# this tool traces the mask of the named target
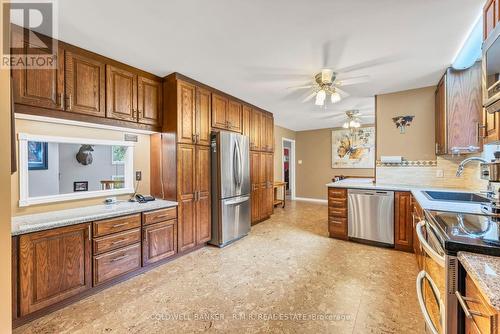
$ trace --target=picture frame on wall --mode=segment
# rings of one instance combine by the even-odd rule
[[[375,127],[361,127],[363,128],[347,129],[340,129],[332,130],[332,168],[335,169],[349,168],[362,169],[370,169],[375,167]]]
[[[79,192],[88,191],[88,181],[76,181],[74,182],[74,186],[73,188],[74,192]]]
[[[46,142],[28,141],[28,170],[48,170],[48,143]]]

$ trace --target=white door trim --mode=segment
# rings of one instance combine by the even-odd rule
[[[282,179],[280,180],[284,181],[284,163],[283,154],[284,142],[286,141],[291,143],[290,158],[289,164],[291,167],[291,171],[289,175],[291,191],[291,199],[294,200],[296,199],[296,174],[295,151],[295,140],[290,138],[282,137],[282,143],[280,155],[281,155],[281,163]]]

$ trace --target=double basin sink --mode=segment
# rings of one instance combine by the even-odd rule
[[[465,202],[472,203],[482,203],[491,202],[488,198],[478,195],[474,193],[458,192],[434,191],[422,191],[430,200],[441,201]]]

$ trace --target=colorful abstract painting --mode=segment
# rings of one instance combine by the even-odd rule
[[[365,128],[332,130],[332,168],[374,168],[375,164],[375,127],[363,127]]]

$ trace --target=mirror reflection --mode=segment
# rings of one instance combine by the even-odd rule
[[[50,142],[28,141],[28,191],[29,197],[35,197],[84,192],[125,188],[125,161],[128,147],[124,146],[80,144]]]

